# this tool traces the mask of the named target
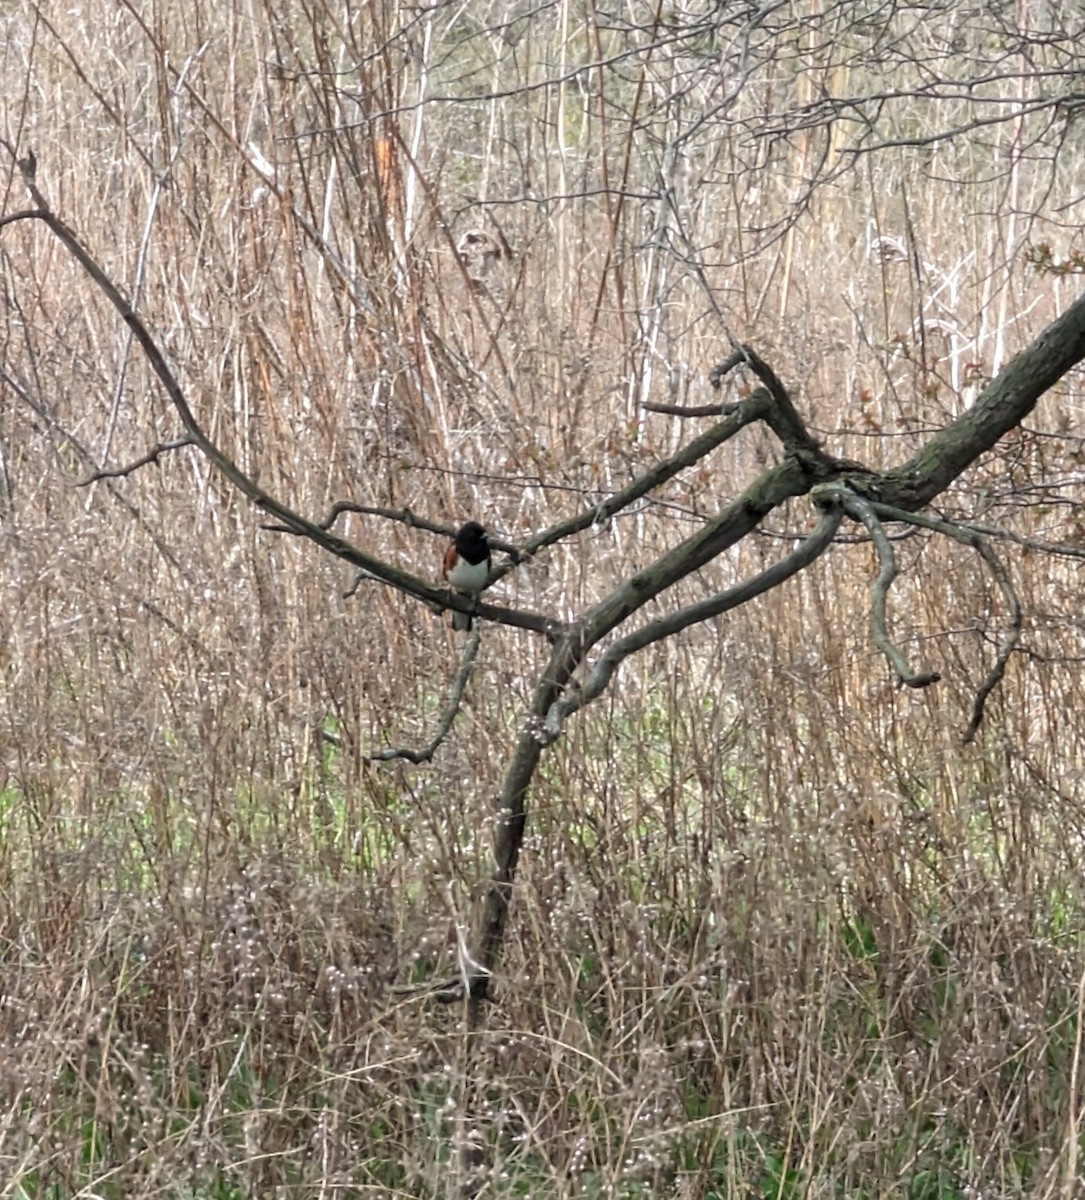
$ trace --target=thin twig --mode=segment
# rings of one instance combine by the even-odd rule
[[[985,538],[1003,540],[1039,553],[1070,558],[1085,559],[1085,547],[1048,542],[988,526],[969,523],[963,523],[958,527],[963,530],[973,532]]]
[[[962,743],[967,744],[973,740],[983,719],[986,701],[990,694],[1003,678],[1009,658],[1018,645],[1023,622],[1023,614],[1020,602],[1008,573],[989,543],[975,534],[974,547],[987,564],[1001,591],[1010,613],[1010,621],[999,646],[995,661],[976,693],[971,718],[962,736]]]
[[[349,513],[378,516],[403,524],[410,528],[417,528],[440,534],[448,533],[448,529],[444,524],[432,522],[417,515],[407,507],[396,509],[383,506],[365,505],[350,501],[337,501],[331,507],[327,515],[319,524],[322,529],[330,529],[342,514]]]
[[[553,525],[531,538],[518,549],[522,559],[532,558],[540,550],[582,530],[604,524],[653,489],[668,481],[740,432],[745,426],[765,417],[769,396],[765,389],[759,389],[735,407],[724,418],[669,458],[645,471],[626,486],[599,503]],[[490,577],[490,585],[514,569],[516,563],[506,562],[497,566]]]
[[[84,463],[97,470],[97,462],[90,450],[75,433],[58,422],[45,402],[35,395],[27,384],[0,366],[0,380],[7,384],[31,410],[37,414],[50,432],[71,447]],[[111,479],[105,479],[104,484],[109,493],[128,513],[145,533],[164,558],[178,571],[185,570],[177,556],[139,509]]]
[[[76,487],[85,487],[100,480],[124,477],[146,465],[157,463],[162,454],[195,444],[190,437],[184,436],[171,441],[158,443],[137,460],[123,467],[97,470],[86,478],[76,483]]]

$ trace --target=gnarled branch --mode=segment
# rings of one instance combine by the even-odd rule
[[[844,509],[867,528],[878,555],[880,569],[871,590],[871,622],[872,638],[894,670],[902,684],[914,688],[922,688],[939,681],[941,677],[937,671],[913,672],[900,652],[893,643],[888,634],[886,613],[888,592],[898,573],[892,545],[872,505],[842,485],[838,493]]]

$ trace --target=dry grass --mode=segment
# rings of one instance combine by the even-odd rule
[[[1032,553],[1007,555],[1029,617],[1025,641],[974,745],[958,743],[1003,620],[997,593],[972,552],[921,534],[903,543],[892,621],[906,653],[944,672],[923,694],[896,690],[867,634],[870,547],[842,545],[788,587],[634,661],[543,761],[490,1027],[468,1048],[458,1008],[395,999],[392,985],[448,974],[489,866],[490,799],[545,650],[530,636],[491,627],[454,733],[430,767],[373,766],[372,749],[425,740],[457,665],[455,639],[430,613],[349,573],[269,531],[190,450],[117,481],[76,487],[97,465],[131,462],[178,427],[122,326],[45,231],[21,225],[2,231],[0,650],[0,1196],[451,1196],[463,1105],[488,1106],[492,1196],[1006,1199],[1078,1196],[1085,738],[1079,567]],[[1040,239],[1069,254],[1078,126],[1047,162],[1041,116],[950,142],[871,155],[805,201],[803,178],[843,164],[841,130],[760,138],[785,107],[863,83],[871,30],[844,25],[847,7],[792,5],[812,22],[779,39],[733,106],[693,128],[725,95],[708,39],[632,55],[559,86],[506,93],[649,43],[654,8],[610,20],[573,2],[526,16],[516,7],[95,3],[4,11],[3,133],[38,154],[40,186],[146,316],[209,432],[268,488],[313,515],[343,496],[453,521],[470,512],[511,538],[580,508],[691,433],[670,418],[640,419],[642,399],[705,402],[705,373],[728,347],[685,252],[695,246],[726,319],[771,362],[834,451],[879,465],[898,462],[1076,294],[1076,277],[1030,272],[1025,251]],[[750,431],[638,512],[558,548],[502,585],[508,601],[567,615],[684,534],[775,454],[768,436]],[[945,499],[945,508],[1055,541],[1081,539],[1081,381],[1073,379]],[[420,572],[440,552],[437,538],[372,518],[348,518],[347,536]],[[763,535],[677,590],[692,597],[751,573],[790,543]],[[917,103],[887,113],[885,130],[903,139],[973,112]],[[474,286],[453,249],[471,230],[511,247]],[[983,10],[959,4],[946,20],[981,60]],[[903,11],[896,20],[909,53],[936,36]],[[770,535],[805,528],[809,510],[799,504],[770,522]],[[9,163],[2,210],[24,204]],[[483,98],[416,107],[419,94]],[[658,201],[662,169],[677,208]],[[978,71],[967,53],[943,68]]]

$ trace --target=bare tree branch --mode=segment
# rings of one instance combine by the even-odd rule
[[[1085,356],[1085,297],[1074,304],[983,390],[973,407],[936,435],[903,467],[880,474],[825,453],[802,419],[778,377],[754,351],[740,344],[711,374],[715,384],[738,365],[746,364],[761,382],[749,397],[725,409],[715,425],[667,460],[648,469],[621,490],[542,531],[512,551],[525,558],[573,533],[610,519],[759,419],[766,423],[783,445],[784,461],[764,473],[690,537],[665,552],[571,623],[563,624],[540,615],[471,602],[434,587],[362,551],[269,496],[215,446],[198,425],[159,350],[137,316],[72,233],[48,209],[31,179],[27,181],[39,209],[21,216],[44,221],[84,267],[133,330],[177,410],[191,440],[243,494],[277,521],[284,532],[305,537],[368,575],[435,606],[475,611],[481,617],[545,633],[554,642],[550,659],[539,680],[502,784],[494,826],[494,871],[485,894],[460,991],[469,995],[469,1025],[476,1027],[500,949],[527,818],[526,798],[542,752],[568,714],[600,693],[624,657],[695,622],[739,604],[801,569],[831,543],[844,511],[865,525],[877,548],[882,566],[871,597],[874,639],[903,682],[916,688],[935,682],[937,673],[912,673],[886,633],[887,596],[897,569],[877,505],[888,505],[910,513],[928,503],[1033,407],[1040,394]],[[591,650],[644,605],[743,539],[785,500],[812,492],[823,513],[816,532],[780,563],[749,583],[651,623],[616,643],[602,655],[582,697],[566,694],[574,674]],[[1013,648],[1008,636],[977,698],[976,724]],[[1011,611],[1011,634],[1016,621],[1008,577],[995,573]],[[491,585],[517,565],[511,556],[491,574]],[[404,510],[376,509],[369,514],[407,521]],[[458,704],[455,686],[448,719]],[[348,506],[333,510],[329,524]],[[449,532],[428,522],[430,532]]]
[[[47,225],[87,272],[133,332],[178,413],[190,440],[244,496],[277,520],[285,532],[308,538],[322,549],[362,569],[378,579],[437,608],[451,608],[475,613],[487,619],[552,636],[558,623],[546,616],[490,605],[474,605],[444,588],[439,588],[388,563],[331,534],[267,493],[218,448],[200,426],[160,349],[138,316],[73,231],[51,211],[37,187],[32,172],[24,170],[24,180],[38,208],[0,219],[0,228],[17,220],[35,219]]]
[[[736,407],[730,403],[725,403],[710,405],[687,406],[652,402],[645,402],[641,406],[644,411],[687,418],[694,418],[729,414]]]
[[[834,493],[823,511],[815,530],[788,555],[752,579],[708,599],[686,607],[646,625],[609,646],[596,664],[582,687],[572,690],[550,707],[543,724],[544,735],[551,741],[559,735],[561,726],[568,717],[595,699],[606,689],[619,665],[629,656],[694,624],[703,622],[742,605],[776,587],[815,561],[831,544],[844,514]]]

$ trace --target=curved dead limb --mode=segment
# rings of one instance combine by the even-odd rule
[[[872,502],[868,505],[878,517],[904,522],[940,533],[976,550],[989,569],[1002,595],[1009,614],[1009,623],[999,645],[995,660],[976,693],[971,718],[962,736],[962,743],[967,744],[973,740],[982,722],[987,698],[1003,679],[1009,658],[1018,645],[1023,623],[1023,610],[1009,574],[991,545],[988,536],[974,527],[958,524],[923,514],[917,514],[885,504]],[[1011,540],[1020,540],[1014,536]]]
[[[548,742],[556,739],[565,720],[595,699],[606,689],[619,665],[631,655],[690,626],[731,610],[774,588],[812,563],[828,548],[843,518],[842,508],[834,501],[824,507],[816,529],[788,555],[755,577],[704,601],[686,607],[646,625],[609,646],[593,668],[583,686],[566,694],[552,705],[543,723],[542,731]]]
[[[388,748],[365,756],[366,761],[381,762],[403,759],[416,765],[430,761],[450,731],[461,704],[465,690],[478,654],[481,640],[481,627],[476,623],[464,649],[463,661],[451,688],[447,705],[439,720],[435,736],[420,751],[407,748]]]
[[[835,489],[846,512],[861,522],[867,528],[879,557],[880,569],[871,591],[871,627],[873,640],[889,662],[902,684],[914,688],[922,688],[939,681],[941,677],[938,672],[913,672],[888,635],[886,613],[888,592],[898,573],[893,549],[873,505],[841,485]]]
[[[719,389],[726,375],[741,364],[747,361],[746,357],[740,345],[727,358],[710,369],[708,378],[711,387],[715,390]]]

